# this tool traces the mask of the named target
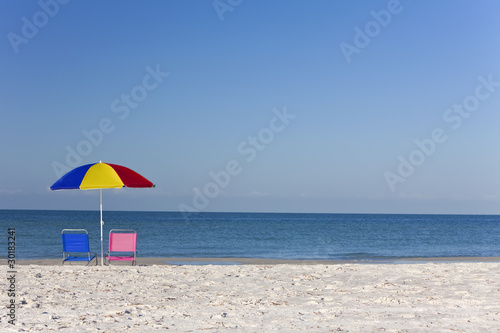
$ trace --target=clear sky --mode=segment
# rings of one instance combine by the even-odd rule
[[[155,189],[104,190],[104,210],[287,212],[336,213],[415,213],[500,214],[500,2],[496,1],[305,1],[224,0],[208,1],[94,1],[0,1],[0,175],[0,209],[99,209],[99,191],[50,191],[49,187],[67,170],[80,165],[101,161],[128,166],[157,184]]]

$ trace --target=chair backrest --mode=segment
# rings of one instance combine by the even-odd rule
[[[136,252],[136,237],[137,235],[135,231],[131,230],[123,230],[115,229],[110,231],[109,236],[109,251],[120,252]]]
[[[90,252],[89,245],[89,240],[87,231],[82,229],[66,229],[62,231],[63,252]],[[65,231],[79,231],[82,233],[65,233]]]

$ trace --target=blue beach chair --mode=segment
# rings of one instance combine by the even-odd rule
[[[89,247],[89,241],[88,232],[84,229],[63,229],[61,235],[62,233],[63,255],[63,263],[70,261],[79,261],[77,262],[87,261],[87,267],[94,258],[97,266],[97,257],[96,253],[91,253]]]

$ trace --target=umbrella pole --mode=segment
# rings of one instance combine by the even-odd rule
[[[101,266],[103,266],[103,225],[104,223],[102,217],[102,189],[100,189],[100,228],[101,236],[100,234],[101,246]]]

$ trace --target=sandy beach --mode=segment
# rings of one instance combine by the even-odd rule
[[[500,332],[500,262],[446,262],[390,264],[314,263],[307,265],[291,263],[228,265],[200,265],[88,266],[64,266],[43,260],[44,265],[22,264],[16,266],[16,326],[8,324],[7,307],[1,313],[1,330],[11,332],[123,332],[147,332],[167,330],[175,332],[261,332],[276,331],[341,332]],[[8,304],[7,291],[10,281],[2,279],[2,304]],[[9,267],[2,265],[6,274]]]

